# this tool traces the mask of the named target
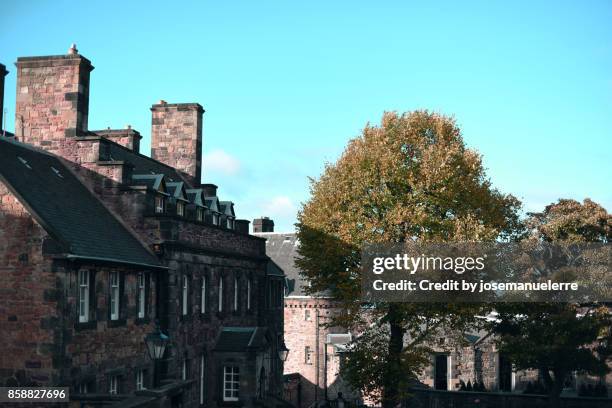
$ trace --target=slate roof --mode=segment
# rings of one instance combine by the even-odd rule
[[[295,259],[298,255],[297,251],[299,243],[294,233],[254,233],[253,235],[266,238],[266,253],[285,273],[287,280],[287,296],[306,296],[304,290],[306,283],[300,275],[299,270],[295,264]]]
[[[205,206],[214,212],[220,212],[219,207],[219,201],[218,197],[214,196],[212,197],[205,197]]]
[[[166,184],[168,193],[173,198],[188,202],[187,196],[185,191],[184,182],[170,182]]]
[[[194,204],[201,207],[205,207],[205,204],[203,198],[203,190],[201,189],[188,189],[186,190],[187,196],[189,201]]]
[[[243,352],[250,348],[253,349],[258,349],[262,348],[266,345],[265,334],[267,329],[262,327],[224,327],[219,336],[214,350],[222,352]]]
[[[220,209],[221,213],[225,214],[226,216],[235,217],[235,215],[233,207],[233,203],[230,201],[221,201],[219,202],[220,206]]]
[[[286,277],[286,276],[282,268],[272,260],[270,260],[267,264],[267,275],[271,276],[282,277]]]
[[[142,154],[133,151],[123,146],[110,142],[106,142],[103,147],[100,148],[105,150],[101,154],[101,158],[114,161],[124,161],[129,163],[134,166],[133,173],[136,174],[162,174],[166,176],[170,182],[175,182],[184,181],[184,180],[177,170]]]
[[[166,187],[163,174],[134,174],[132,177],[132,182],[136,185],[145,185],[148,189],[157,191],[166,194]]]
[[[145,265],[155,267],[161,267],[159,262],[109,211],[56,156],[25,144],[3,138],[0,141],[0,178],[49,234],[59,242],[69,257],[111,261],[119,263]]]

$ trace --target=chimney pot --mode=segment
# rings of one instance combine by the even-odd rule
[[[67,53],[71,55],[78,54],[78,51],[77,47],[75,43],[72,43]]]
[[[274,232],[274,221],[272,220],[268,217],[262,216],[263,217],[253,220],[253,232],[256,233],[264,233],[268,232],[270,233]]]

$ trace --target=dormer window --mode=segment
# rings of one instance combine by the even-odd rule
[[[197,207],[196,210],[196,221],[201,222],[204,220],[204,212],[203,208],[199,207]]]
[[[233,218],[229,218],[229,216],[226,221],[226,225],[227,229],[233,229],[234,227],[234,222]]]
[[[181,201],[177,201],[176,211],[178,216],[183,217],[185,214],[185,203]]]
[[[212,224],[215,225],[219,225],[219,214],[215,213],[213,213],[212,218]]]
[[[158,194],[155,198],[155,213],[157,214],[161,214],[165,213],[165,197]]]

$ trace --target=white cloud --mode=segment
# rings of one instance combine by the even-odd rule
[[[220,149],[215,149],[203,155],[203,168],[205,173],[210,172],[228,176],[234,175],[239,172],[241,165],[239,160],[224,151]]]
[[[270,200],[263,203],[263,214],[269,216],[274,219],[274,217],[280,218],[289,217],[295,217],[296,211],[297,211],[296,207],[290,198],[286,196],[275,196]]]

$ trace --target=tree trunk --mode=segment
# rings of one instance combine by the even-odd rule
[[[401,402],[400,389],[400,384],[402,376],[400,359],[403,348],[403,339],[405,331],[402,324],[401,312],[396,304],[391,304],[387,315],[390,327],[390,336],[388,348],[388,362],[386,370],[384,374],[383,383],[383,398],[382,402],[383,408],[394,408]]]
[[[563,371],[559,370],[554,370],[554,379],[550,377],[550,374],[546,370],[545,380],[546,378],[549,385],[549,402],[548,406],[551,408],[557,408],[561,406],[560,394],[561,394],[567,373]]]

